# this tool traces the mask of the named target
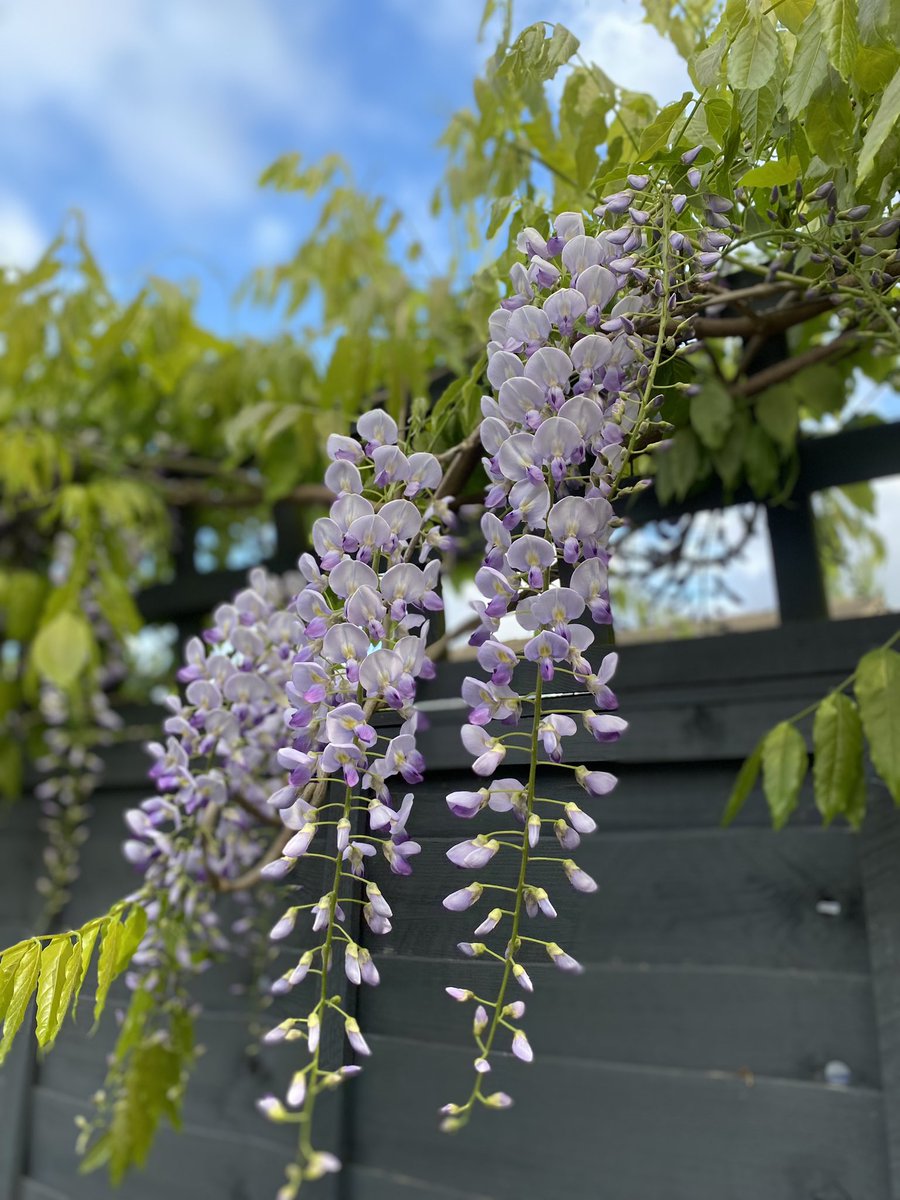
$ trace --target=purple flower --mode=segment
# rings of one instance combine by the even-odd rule
[[[579,868],[575,862],[570,860],[564,860],[562,865],[567,877],[575,890],[586,893],[592,893],[598,890],[597,882],[585,872]]]
[[[447,794],[446,801],[451,811],[456,817],[469,818],[474,817],[487,803],[489,794],[486,788],[475,792],[458,791]]]
[[[494,839],[489,839],[479,834],[476,838],[459,843],[446,852],[446,857],[457,867],[469,869],[479,869],[484,866],[490,861],[500,848],[500,843]]]
[[[604,796],[613,790],[617,782],[616,777],[608,772],[602,771],[589,771],[585,766],[577,766],[575,772],[575,776],[577,783],[593,796]]]
[[[564,638],[547,630],[543,630],[538,635],[527,642],[524,648],[525,657],[529,660],[538,664],[542,678],[546,681],[552,680],[554,675],[554,662],[565,661],[569,651],[569,644]]]
[[[562,748],[561,737],[570,736],[576,732],[576,724],[568,715],[550,714],[542,719],[539,726],[539,735],[545,752],[550,759],[555,762],[560,762],[562,758]]]
[[[479,664],[485,669],[491,671],[491,683],[503,686],[509,684],[518,661],[516,653],[502,643],[489,638],[479,646],[477,656]],[[519,542],[526,540],[529,535],[525,535]],[[541,543],[547,545],[546,541]]]
[[[442,902],[444,907],[451,911],[460,912],[467,910],[478,901],[483,893],[483,886],[479,883],[473,883],[446,896]]]
[[[462,727],[461,736],[464,747],[470,753],[477,756],[472,768],[475,773],[482,776],[492,775],[506,755],[506,746],[497,739],[489,736],[484,729],[477,725],[466,724]]]
[[[585,727],[599,743],[617,741],[621,735],[628,727],[628,722],[617,716],[609,714],[597,714],[585,709],[582,720]]]
[[[533,1061],[533,1052],[526,1036],[522,1030],[516,1030],[512,1040],[512,1047],[513,1054],[521,1060],[528,1063]]]
[[[561,970],[577,974],[581,974],[584,970],[583,966],[575,959],[563,951],[556,943],[551,942],[546,945],[547,952],[555,966]]]

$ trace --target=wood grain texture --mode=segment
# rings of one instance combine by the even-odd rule
[[[470,1056],[461,1051],[377,1038],[372,1069],[364,1073],[356,1093],[355,1162],[389,1169],[396,1163],[399,1150],[394,1113],[404,1112],[402,1165],[409,1174],[463,1189],[482,1188],[495,1200],[696,1200],[700,1197],[733,1200],[828,1200],[833,1197],[888,1200],[878,1092],[762,1079],[752,1082],[717,1074],[589,1064],[577,1059],[537,1059],[529,1067],[514,1060],[499,1062],[491,1082],[516,1094],[516,1107],[510,1114],[481,1113],[479,1121],[453,1138],[438,1132],[436,1112],[441,1103],[466,1096],[471,1077]]]
[[[862,865],[877,1032],[884,1092],[887,1145],[891,1177],[891,1200],[900,1199],[900,815],[890,803],[883,785],[874,782],[869,788],[880,794],[868,817],[863,833]]]
[[[552,922],[540,917],[528,923],[537,937],[551,937],[584,963],[611,962],[775,967],[866,972],[869,965],[861,898],[856,839],[848,830],[786,830],[777,835],[768,830],[745,829],[724,831],[643,832],[588,837],[572,857],[599,882],[600,891],[588,896],[573,892],[559,867],[552,863],[534,863],[532,879],[559,901],[559,917]],[[385,939],[371,939],[372,947],[403,955],[456,957],[455,943],[471,939],[471,931],[491,905],[485,898],[467,913],[453,914],[440,909],[443,897],[477,877],[477,873],[458,870],[444,857],[452,840],[425,838],[414,876],[401,889],[388,877],[382,884],[397,912],[394,930]],[[514,854],[496,858],[484,876],[497,884],[513,883]],[[832,919],[817,912],[816,904],[825,895],[841,902],[841,915]]]
[[[856,1085],[879,1087],[879,1070],[870,981],[867,976],[798,971],[593,964],[575,980],[548,964],[530,969],[536,992],[528,999],[527,1027],[534,1031],[535,1053],[644,1065],[746,1073],[811,1081],[822,1078],[824,1065],[835,1058],[849,1064]],[[500,970],[462,958],[453,966],[439,960],[395,958],[383,962],[386,986],[364,992],[359,1018],[367,1033],[396,1036],[423,1042],[471,1046],[471,1006],[453,1002],[443,991],[446,981],[490,996]]]

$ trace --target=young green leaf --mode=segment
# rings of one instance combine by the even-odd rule
[[[38,631],[32,646],[32,662],[41,676],[62,689],[69,687],[82,672],[89,661],[93,645],[93,636],[87,620],[80,614],[65,611],[57,614]]]
[[[895,130],[900,114],[900,69],[899,67],[884,92],[877,111],[871,120],[863,141],[857,171],[859,180],[864,180],[873,170],[877,155],[891,133]]]
[[[761,165],[752,168],[742,176],[740,182],[743,186],[764,187],[771,188],[772,186],[790,183],[797,179],[801,173],[801,165],[798,158],[791,157],[785,160],[773,159]]]
[[[101,923],[97,922],[81,929],[81,968],[79,973],[75,976],[73,1002],[73,1016],[77,1016],[77,1007],[82,985],[87,975],[94,949],[101,930]]]
[[[804,739],[794,725],[786,721],[774,727],[765,737],[762,748],[764,790],[776,831],[783,828],[798,802],[800,789],[808,767],[808,758]]]
[[[859,45],[858,28],[858,11],[857,0],[821,0],[817,7],[821,9],[825,22],[828,53],[830,61],[842,78],[847,79],[852,71]]]
[[[97,989],[94,1008],[94,1020],[95,1026],[103,1010],[110,987],[119,973],[119,965],[123,934],[123,926],[117,913],[103,922],[102,929],[100,951],[97,970]]]
[[[41,958],[41,943],[36,939],[32,939],[27,945],[17,963],[11,995],[6,1010],[3,1025],[3,1033],[0,1039],[0,1064],[6,1058],[15,1036],[22,1023],[38,980]]]
[[[838,815],[852,810],[863,773],[863,732],[858,710],[852,700],[844,693],[832,693],[821,702],[816,711],[813,729],[813,771],[815,802],[827,825]]]
[[[0,1022],[5,1016],[13,993],[15,980],[21,959],[31,943],[25,943],[5,950],[0,958]]]
[[[886,784],[895,802],[900,804],[900,654],[890,649],[882,647],[868,653],[861,659],[856,672],[854,687],[873,765]]]
[[[41,955],[37,999],[36,1022],[36,1037],[39,1046],[44,1047],[55,1037],[64,1014],[60,1012],[60,1003],[65,984],[67,970],[73,951],[72,941],[68,935],[59,935],[46,944]]]
[[[638,153],[642,161],[648,160],[659,150],[666,148],[670,134],[676,123],[692,98],[691,92],[684,92],[679,100],[665,106],[642,132]]]
[[[56,1020],[52,1024],[45,1044],[48,1049],[52,1047],[68,1013],[70,1005],[80,989],[83,973],[82,941],[80,933],[75,933],[71,952],[66,963],[56,1011]]]
[[[735,39],[727,62],[727,78],[732,87],[739,90],[760,88],[766,84],[774,73],[778,56],[778,40],[775,28],[768,16],[764,15],[759,0],[751,0],[751,5],[746,19]]]
[[[801,25],[791,68],[784,89],[784,102],[789,116],[793,119],[803,112],[816,89],[826,79],[828,68],[828,55],[825,33],[820,8],[816,4]]]
[[[759,743],[744,762],[739,772],[721,820],[722,827],[726,827],[731,824],[741,810],[748,796],[756,784],[759,774],[762,761],[762,743]]]
[[[146,910],[142,906],[135,904],[131,909],[124,923],[116,970],[117,975],[127,967],[146,933],[148,921]]]
[[[734,403],[730,394],[723,384],[715,380],[707,381],[698,394],[692,397],[690,403],[690,419],[693,427],[706,447],[715,451],[721,446],[732,425]]]

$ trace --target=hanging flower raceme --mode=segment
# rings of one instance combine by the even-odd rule
[[[256,568],[250,575],[250,586],[214,612],[212,627],[186,645],[186,662],[179,672],[185,696],[171,695],[166,702],[171,714],[165,721],[166,742],[149,744],[153,764],[149,772],[158,793],[125,815],[131,836],[124,846],[125,856],[142,872],[149,896],[150,933],[135,958],[135,966],[144,972],[151,971],[158,954],[152,930],[161,905],[184,913],[192,928],[197,948],[226,949],[230,943],[216,913],[215,902],[219,890],[241,891],[242,879],[260,859],[273,826],[281,826],[265,803],[281,779],[277,756],[283,740],[286,686],[301,633],[301,622],[287,607],[293,584]]]
[[[585,655],[596,637],[587,622],[602,626],[611,622],[607,576],[614,516],[610,500],[626,491],[618,485],[630,455],[649,430],[655,377],[666,347],[668,318],[696,276],[706,277],[728,240],[718,219],[695,233],[704,251],[697,255],[686,233],[672,233],[684,204],[661,187],[640,204],[636,193],[649,187],[649,178],[634,176],[628,189],[607,198],[596,211],[601,224],[590,233],[580,213],[559,214],[550,239],[529,228],[518,239],[528,261],[512,269],[514,293],[490,319],[487,376],[493,394],[483,397],[481,435],[489,484],[482,526],[486,555],[474,581],[484,599],[473,604],[480,623],[472,639],[487,680],[466,679],[462,693],[471,710],[461,738],[484,785],[477,791],[451,793],[447,800],[453,814],[469,820],[483,810],[511,815],[514,828],[488,829],[450,849],[448,859],[460,869],[482,872],[492,861],[512,855],[519,864],[516,885],[494,885],[481,877],[446,896],[444,907],[457,912],[498,899],[474,929],[478,940],[496,934],[498,949],[481,940],[459,944],[466,956],[497,959],[502,971],[495,999],[488,1001],[463,988],[446,989],[456,1001],[474,1003],[475,1077],[467,1101],[443,1107],[443,1127],[452,1131],[467,1121],[476,1104],[506,1108],[511,1097],[486,1087],[493,1051],[503,1045],[527,1063],[534,1055],[520,1022],[526,1005],[508,994],[513,981],[528,994],[534,987],[526,962],[535,951],[564,972],[581,972],[580,963],[553,940],[524,933],[527,923],[556,917],[557,895],[534,883],[532,864],[540,862],[543,876],[581,892],[594,892],[598,884],[569,856],[596,826],[589,806],[616,786],[613,774],[565,763],[565,743],[581,726],[600,743],[615,741],[626,728],[609,685],[617,655],[607,653],[596,670]],[[569,771],[585,793],[585,807],[557,799],[539,778],[538,767]],[[497,635],[501,618],[511,613],[529,636],[519,654]],[[523,774],[493,779],[512,750],[528,754]]]
[[[306,584],[295,598],[301,631],[286,691],[289,742],[277,756],[289,779],[268,801],[285,826],[279,853],[261,870],[266,879],[285,880],[303,859],[325,864],[325,890],[319,898],[289,907],[270,932],[276,941],[293,935],[299,920],[309,920],[315,938],[274,984],[273,992],[284,996],[304,980],[316,979],[315,994],[305,1014],[288,1017],[264,1036],[267,1043],[306,1041],[309,1060],[295,1072],[284,1100],[269,1095],[260,1101],[260,1111],[275,1121],[297,1123],[301,1132],[298,1161],[290,1166],[278,1200],[293,1198],[303,1182],[340,1168],[333,1154],[314,1148],[311,1125],[317,1096],[360,1070],[357,1064],[324,1065],[321,1038],[327,1021],[339,1023],[354,1054],[364,1057],[371,1052],[356,1021],[341,1003],[339,971],[352,986],[377,985],[380,974],[348,917],[358,908],[369,931],[378,936],[391,930],[392,907],[367,873],[376,854],[383,857],[395,875],[408,875],[420,847],[407,833],[413,796],[406,789],[420,783],[425,764],[416,746],[417,715],[413,707],[418,679],[433,677],[433,667],[425,652],[428,615],[443,608],[436,590],[440,565],[429,553],[447,548],[452,517],[445,498],[436,497],[443,476],[437,458],[424,452],[407,456],[397,444],[398,427],[387,413],[371,410],[358,423],[358,439],[334,435],[328,441],[327,485],[338,494],[327,516],[316,521],[312,532],[315,555],[305,553],[298,563]]]

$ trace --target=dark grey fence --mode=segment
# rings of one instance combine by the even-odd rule
[[[443,995],[445,983],[493,987],[492,965],[460,959],[454,944],[471,933],[472,913],[453,918],[439,902],[461,880],[443,854],[470,827],[450,818],[442,797],[472,779],[457,734],[462,712],[455,701],[464,666],[445,665],[425,696],[432,726],[423,739],[431,773],[418,792],[416,831],[424,847],[411,880],[389,880],[396,931],[373,944],[385,982],[358,995],[358,1017],[376,1053],[325,1117],[348,1166],[343,1175],[309,1193],[336,1200],[899,1200],[900,1191],[900,824],[877,781],[870,787],[870,812],[861,835],[839,826],[823,830],[808,795],[787,830],[773,834],[761,795],[752,796],[734,829],[721,831],[718,821],[738,764],[764,730],[821,695],[894,630],[894,618],[798,624],[767,632],[625,649],[617,691],[632,728],[622,742],[601,752],[621,775],[617,792],[591,804],[601,828],[575,855],[602,886],[596,896],[565,895],[552,936],[587,965],[579,979],[538,964],[527,1022],[537,1059],[530,1067],[504,1056],[495,1069],[496,1084],[514,1093],[517,1105],[509,1114],[488,1114],[454,1138],[437,1132],[437,1108],[466,1094],[471,1072],[470,1012]],[[248,1052],[248,1000],[229,991],[245,970],[233,967],[203,976],[200,1038],[208,1047],[187,1098],[184,1133],[161,1135],[146,1172],[132,1176],[118,1193],[127,1200],[270,1200],[292,1141],[255,1114],[252,1101],[286,1074],[292,1051]],[[104,1059],[115,1033],[111,1015],[92,1039],[68,1027],[47,1060],[37,1063],[24,1040],[0,1076],[0,1200],[103,1200],[112,1194],[101,1177],[77,1175],[73,1121],[103,1077]],[[96,914],[133,882],[119,852],[122,810],[144,795],[142,754],[136,748],[113,763],[97,812],[70,921]],[[40,843],[33,804],[25,801],[7,817],[0,833],[0,935],[8,943],[37,919],[32,887]],[[838,1061],[851,1070],[845,1087],[825,1082],[826,1065]],[[596,763],[599,747],[585,737],[572,752]],[[552,895],[565,885],[548,877]]]

